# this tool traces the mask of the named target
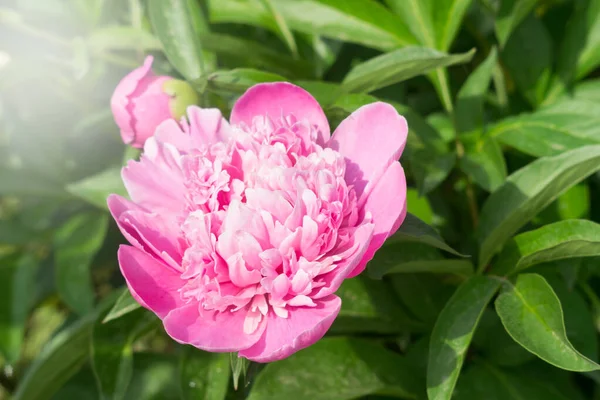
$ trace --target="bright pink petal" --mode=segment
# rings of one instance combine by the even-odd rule
[[[371,242],[361,261],[348,277],[349,278],[353,277],[359,274],[364,270],[366,265],[373,257],[375,253],[383,244],[386,239],[394,233],[399,228],[405,217],[407,208],[406,199],[406,181],[403,169],[399,162],[394,162],[389,167],[381,179],[377,183],[367,198],[364,207],[365,212],[370,212],[372,216],[375,227]]]
[[[272,118],[278,118],[282,116],[294,115],[299,120],[305,119],[320,131],[316,142],[322,145],[330,138],[330,129],[327,119],[321,107],[311,94],[299,87],[286,82],[277,82],[275,83],[264,83],[253,86],[242,95],[233,107],[230,120],[233,125],[245,124],[251,126],[254,117],[267,115]]]
[[[151,211],[167,210],[178,214],[185,206],[185,197],[187,192],[179,161],[180,155],[173,146],[157,142],[154,138],[149,138],[144,147],[144,153],[139,162],[131,160],[122,171],[122,177],[126,188],[132,201]]]
[[[187,116],[189,122],[182,120],[183,128],[172,119],[160,125],[156,130],[155,136],[158,141],[172,144],[181,152],[188,153],[193,150],[203,148],[211,144],[223,141],[231,134],[229,124],[223,117],[219,109],[205,109],[195,106],[191,106],[187,108]]]
[[[404,148],[407,139],[408,129],[405,118],[399,115],[393,106],[386,103],[376,102],[362,107],[355,111],[340,124],[332,136],[329,147],[340,152],[347,160],[347,166],[345,178],[348,185],[354,185],[361,206],[364,202],[366,196],[380,178],[391,163],[398,160]]]
[[[243,309],[235,312],[227,311],[223,312],[203,310],[200,315],[198,303],[193,302],[171,312],[164,320],[164,325],[167,332],[173,339],[180,343],[189,344],[206,351],[217,352],[233,352],[248,348],[258,341],[264,331],[266,323],[265,317],[256,330],[251,334],[245,334],[243,328],[247,313]]]
[[[110,195],[107,201],[108,206],[111,213],[122,233],[129,242],[136,247],[158,258],[176,270],[181,270],[182,251],[179,241],[181,235],[179,225],[176,218],[170,214],[166,213],[159,214],[155,213],[149,213],[135,204],[117,195]]]
[[[142,301],[145,306],[156,314],[162,319],[172,310],[184,306],[178,291],[185,283],[174,270],[143,251],[130,246],[123,245],[119,247],[118,258],[121,271],[129,286]]]
[[[147,56],[142,66],[134,70],[124,77],[117,86],[111,98],[111,109],[116,123],[121,130],[124,142],[131,143],[135,138],[133,128],[133,117],[130,112],[131,105],[130,102],[130,97],[134,92],[142,80],[147,77],[152,75],[151,68],[153,61],[153,56]]]
[[[330,272],[315,279],[316,281],[326,283],[312,297],[316,299],[323,298],[335,293],[345,279],[349,278],[349,274],[351,274],[359,264],[363,258],[371,242],[373,235],[374,225],[369,223],[359,226],[353,234],[354,243],[350,249],[345,249],[343,258],[335,269]]]
[[[288,318],[277,317],[272,311],[268,314],[268,322],[264,334],[254,346],[240,352],[239,355],[258,362],[270,362],[280,360],[292,354],[313,344],[323,337],[333,322],[339,312],[341,305],[341,299],[335,295],[318,300],[315,307],[303,307],[293,308],[289,310]]]
[[[132,111],[135,136],[132,146],[142,148],[147,139],[153,136],[157,127],[166,120],[172,119],[171,111],[169,107],[170,97],[166,94],[161,92],[153,94],[147,93],[151,91],[155,92],[157,87],[161,87],[166,80],[171,80],[171,77],[159,77],[150,84],[147,92],[142,93],[137,97],[131,100],[133,106]]]

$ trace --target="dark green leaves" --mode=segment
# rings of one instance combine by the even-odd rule
[[[124,288],[122,293],[119,297],[114,305],[108,313],[103,319],[103,323],[106,323],[114,319],[120,318],[124,315],[136,310],[141,307],[137,301],[132,297],[130,292],[128,288]]]
[[[296,400],[310,400],[351,399],[378,392],[382,392],[401,397],[415,398],[419,390],[419,384],[403,357],[393,353],[377,344],[364,340],[345,338],[330,338],[321,340],[312,346],[284,360],[267,365],[257,377],[248,400],[273,400],[285,398],[292,398]]]
[[[590,221],[582,220],[567,220],[545,226],[541,228],[515,236],[507,245],[500,256],[491,273],[495,274],[510,275],[537,264],[558,260],[577,257],[600,256],[600,225]]]
[[[194,29],[191,13],[187,0],[150,0],[148,3],[148,12],[155,33],[163,45],[163,49],[169,60],[175,67],[186,79],[191,80],[200,78],[204,72],[200,39]]]
[[[88,358],[90,347],[90,339],[95,316],[91,315],[78,321],[68,328],[54,336],[48,344],[43,349],[20,382],[14,397],[15,400],[43,400],[50,399],[57,390],[75,374]]]
[[[383,87],[388,86],[441,67],[468,62],[472,57],[475,51],[454,55],[449,55],[432,49],[421,47],[407,47],[375,57],[353,68],[345,78],[342,84],[343,90],[350,92],[370,92]]]
[[[496,251],[498,251],[507,239],[541,210],[569,188],[600,168],[600,146],[588,146],[552,157],[543,158],[533,162],[508,177],[505,183],[489,197],[482,210],[479,232],[481,247],[479,264],[481,268],[485,267]]]
[[[96,212],[75,215],[56,232],[55,242],[56,285],[59,293],[64,302],[72,309],[82,315],[91,311],[94,303],[94,294],[92,284],[90,267],[93,259],[103,242],[108,225],[108,215]]]
[[[98,207],[103,209],[107,209],[106,200],[108,195],[113,193],[128,197],[121,177],[121,168],[115,167],[102,172],[96,175],[93,175],[72,184],[68,185],[67,190],[74,195],[81,198]]]
[[[27,316],[31,306],[33,305],[32,296],[35,292],[39,262],[31,255],[14,255],[0,257],[0,354],[10,363],[17,361],[20,356]]]
[[[435,230],[435,229],[425,223],[418,218],[408,212],[405,219],[396,234],[392,238],[388,239],[392,241],[396,240],[410,242],[419,242],[445,251],[458,256],[463,256],[446,244],[441,236]]]
[[[599,365],[578,352],[569,341],[566,334],[561,304],[551,287],[541,276],[534,274],[525,274],[518,277],[516,285],[508,284],[496,301],[496,309],[508,333],[519,343],[528,350],[548,362],[563,369],[575,371],[591,371],[600,369]]]
[[[437,400],[450,399],[460,372],[466,352],[483,311],[500,286],[500,282],[494,278],[479,276],[474,276],[461,285],[446,305],[439,316],[431,335],[427,379],[427,392],[430,400]]]
[[[369,0],[348,1],[326,0],[272,0],[274,5],[292,30],[310,34],[320,35],[335,39],[358,43],[375,48],[386,50],[417,43],[414,38],[399,18],[394,15],[381,5]],[[277,28],[269,13],[260,0],[243,1],[231,0],[211,0],[209,8],[211,21],[215,23],[231,22],[256,25],[264,27],[276,32]]]
[[[193,400],[197,399],[214,400],[221,400],[225,399],[230,380],[230,368],[229,355],[225,353],[209,353],[201,351],[193,347],[189,346],[184,349],[181,357],[179,370],[181,385],[182,396],[183,400]]]

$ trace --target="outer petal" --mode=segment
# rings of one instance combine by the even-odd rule
[[[182,119],[182,124],[183,128],[173,120],[164,121],[157,129],[155,135],[156,139],[160,142],[173,144],[180,151],[186,153],[223,140],[230,135],[231,128],[218,109],[205,109],[195,106],[191,106],[187,108],[187,115],[190,123]]]
[[[168,144],[159,143],[151,137],[144,146],[144,152],[139,162],[131,161],[122,171],[123,180],[131,199],[136,203],[151,211],[166,210],[178,214],[185,206],[185,198],[186,190],[180,165],[180,155],[174,147]]]
[[[179,243],[180,229],[175,217],[167,213],[158,214],[156,213],[150,213],[133,203],[115,194],[109,196],[107,202],[109,209],[119,228],[124,236],[133,246],[150,254],[163,261],[172,268],[177,271],[181,270],[182,251]]]
[[[403,167],[397,162],[393,162],[388,168],[383,176],[377,183],[367,198],[364,207],[365,212],[370,212],[372,216],[375,227],[372,240],[360,263],[356,267],[347,278],[353,277],[359,274],[364,270],[366,265],[373,257],[376,251],[383,245],[384,241],[398,229],[405,218],[407,210],[406,197],[406,182]]]
[[[170,77],[157,77],[149,85],[147,90],[131,100],[133,105],[132,110],[135,137],[132,146],[142,148],[147,139],[153,136],[157,127],[164,121],[172,118],[169,103],[171,99],[168,94],[159,91],[165,81],[173,79]]]
[[[115,121],[121,130],[123,141],[128,144],[132,142],[135,138],[133,127],[132,115],[130,113],[130,97],[134,92],[142,80],[148,76],[152,76],[151,68],[153,61],[153,56],[147,56],[142,66],[134,70],[124,77],[117,86],[111,98],[111,108]]]
[[[172,338],[180,343],[189,344],[206,351],[217,352],[233,352],[248,348],[257,342],[263,334],[266,324],[266,318],[261,322],[255,332],[251,334],[244,334],[243,329],[244,322],[247,313],[243,309],[233,312],[227,311],[223,312],[203,310],[200,315],[198,303],[192,302],[170,313],[164,320],[165,329]]]
[[[123,245],[119,248],[118,257],[121,271],[129,286],[133,291],[137,297],[143,301],[143,305],[155,313],[162,319],[172,310],[183,306],[178,290],[183,286],[184,282],[175,271],[153,257],[143,251],[130,246]]]
[[[244,123],[251,126],[254,116],[268,116],[275,118],[292,114],[299,120],[306,119],[319,130],[317,142],[322,145],[330,138],[330,128],[326,117],[321,107],[314,97],[302,88],[286,82],[257,84],[245,92],[234,105],[230,119],[232,124],[236,125]]]
[[[258,362],[270,362],[280,360],[292,354],[313,344],[323,337],[335,319],[341,307],[341,299],[334,295],[316,301],[316,307],[300,307],[289,310],[288,318],[279,318],[271,310],[268,315],[268,323],[264,334],[254,346],[240,352],[239,355]]]
[[[354,185],[360,205],[364,203],[366,196],[380,178],[391,163],[399,159],[406,142],[408,131],[406,120],[389,104],[377,102],[362,107],[355,111],[338,126],[329,143],[329,147],[340,152],[347,160],[347,167],[345,176],[346,182],[350,185]]]

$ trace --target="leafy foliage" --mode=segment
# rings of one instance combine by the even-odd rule
[[[599,397],[598,333],[600,328],[600,211],[592,207],[600,198],[600,0],[594,0],[90,0],[6,0],[0,5],[0,342],[0,399],[208,399],[212,400],[337,399],[592,399]],[[325,339],[287,359],[267,365],[252,364],[234,354],[212,354],[172,342],[155,316],[140,306],[126,288],[115,257],[123,238],[107,213],[106,198],[109,193],[126,194],[120,175],[120,166],[140,153],[122,145],[109,108],[109,98],[120,79],[150,54],[155,56],[155,72],[188,81],[198,93],[202,106],[229,112],[234,99],[258,82],[289,81],[306,88],[321,104],[333,128],[349,114],[367,103],[386,100],[407,118],[410,133],[401,161],[408,181],[408,214],[398,232],[387,240],[361,277],[345,281],[337,293],[342,299],[342,309]]]

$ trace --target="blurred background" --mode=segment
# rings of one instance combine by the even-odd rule
[[[401,45],[382,32],[401,32],[382,1],[363,2],[230,0],[184,1],[192,10],[192,21],[201,45],[203,72],[200,76],[181,76],[168,60],[144,0],[1,0],[0,5],[0,398],[78,400],[103,398],[158,399],[198,398],[193,391],[223,377],[228,398],[243,398],[243,392],[228,390],[230,369],[239,375],[247,367],[231,360],[185,349],[167,338],[154,317],[134,305],[126,294],[116,261],[116,248],[124,241],[104,207],[107,194],[124,192],[118,171],[125,161],[138,156],[138,151],[123,145],[108,104],[116,84],[150,54],[155,55],[154,72],[188,80],[201,95],[201,105],[221,108],[227,116],[233,100],[254,82],[283,79],[298,82],[325,104],[354,66]],[[448,69],[449,84],[434,86],[429,78],[415,73],[406,81],[375,87],[371,95],[393,102],[406,112],[410,123],[424,121],[442,144],[431,147],[412,131],[406,161],[409,168],[409,211],[440,230],[448,243],[468,254],[474,245],[469,202],[481,200],[492,188],[484,183],[473,190],[464,174],[455,170],[453,124],[447,116],[444,97],[453,96],[476,66],[480,65],[499,43],[503,47],[491,90],[485,94],[485,119],[491,121],[536,109],[553,95],[565,91],[561,80],[554,81],[558,50],[570,18],[587,2],[572,0],[509,1],[479,0],[471,2],[454,38],[443,50],[462,55],[461,64]],[[413,348],[407,332],[425,331],[455,288],[456,276],[441,280],[413,275],[399,284],[384,283],[394,299],[411,309],[417,285],[436,294],[424,314],[381,308],[370,292],[383,293],[379,283],[364,282],[345,287],[348,315],[334,326],[334,333],[363,333],[365,317],[379,334],[395,334],[394,349]],[[534,227],[566,218],[597,218],[589,203],[598,197],[598,177],[590,184],[577,185],[533,221]],[[532,160],[537,154],[512,152],[496,167],[501,177]],[[600,77],[597,56],[593,48],[584,66],[564,82]],[[326,109],[333,125],[348,114],[350,108],[342,104]],[[272,4],[287,3],[286,10],[294,14],[293,34]],[[131,312],[128,317],[101,324],[116,300],[118,312]],[[509,28],[496,23],[507,14],[514,17]],[[251,377],[261,368],[254,365],[246,374]],[[463,55],[473,48],[478,49],[473,57]],[[483,163],[493,157],[482,152]],[[205,373],[210,364],[214,375]]]

